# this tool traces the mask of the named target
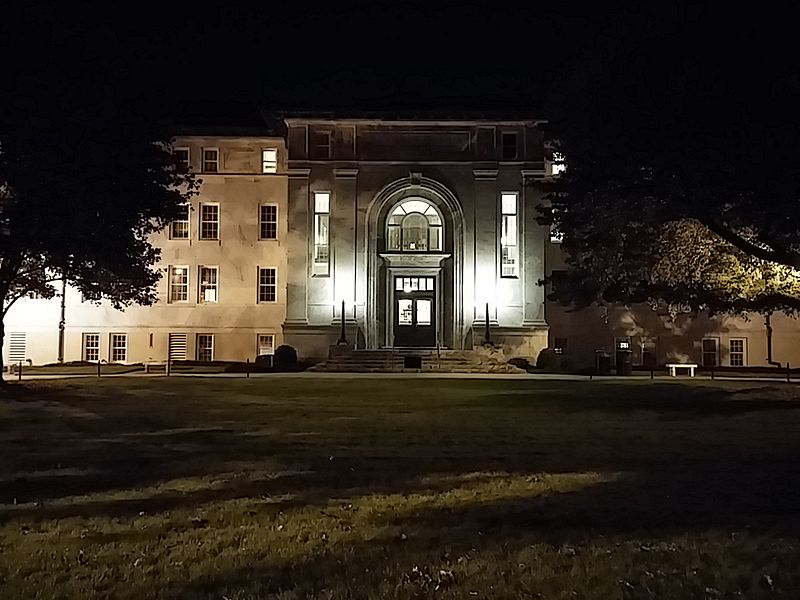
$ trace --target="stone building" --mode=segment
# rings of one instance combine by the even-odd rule
[[[68,287],[64,299],[64,359],[129,363],[166,360],[241,361],[272,352],[279,344],[291,344],[305,360],[324,360],[339,337],[343,315],[349,345],[362,349],[405,347],[471,349],[484,343],[487,319],[491,338],[508,355],[535,360],[543,348],[552,347],[568,366],[594,365],[596,351],[612,352],[622,346],[633,349],[633,363],[680,361],[732,366],[765,365],[769,353],[763,320],[691,318],[687,316],[671,321],[645,307],[598,309],[570,312],[545,301],[546,289],[539,282],[553,270],[563,268],[559,244],[536,219],[541,196],[537,182],[553,175],[554,166],[545,157],[541,121],[527,116],[341,115],[297,114],[285,116],[277,127],[193,129],[175,138],[175,151],[203,181],[199,193],[187,207],[186,215],[153,239],[162,251],[157,304],[118,311],[103,301],[98,305]],[[5,360],[56,363],[59,351],[60,299],[27,298],[13,307],[6,318]],[[798,362],[800,329],[792,318],[774,315],[773,359]]]

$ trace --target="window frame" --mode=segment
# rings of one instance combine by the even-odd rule
[[[312,277],[329,277],[331,270],[330,266],[331,260],[330,229],[330,208],[332,195],[331,192],[323,190],[313,191],[312,197],[313,205],[313,241],[311,261]],[[318,210],[318,198],[322,198],[323,196],[327,196],[327,209],[324,211]],[[320,249],[324,247],[326,249],[325,259],[321,261],[318,257],[321,255]],[[319,242],[323,237],[321,233],[323,220],[324,222],[324,243]]]
[[[198,265],[198,304],[214,304],[219,303],[220,281],[220,271],[218,265]],[[206,269],[214,273],[213,284],[204,283],[203,278],[203,271]],[[205,291],[213,288],[215,299],[213,300],[205,300]]]
[[[278,300],[278,268],[269,266],[259,266],[257,269],[257,304],[275,304]],[[273,282],[262,282],[262,272],[266,272],[271,270],[273,273]],[[273,299],[269,299],[264,296],[262,298],[262,290],[268,292],[272,287],[274,296]]]
[[[109,363],[127,362],[128,354],[128,344],[127,333],[111,332],[109,335],[109,347],[108,349]],[[122,359],[115,358],[115,352],[120,349],[121,348],[124,353]],[[122,346],[115,345],[115,338],[121,338],[124,343]]]
[[[277,147],[263,147],[261,150],[261,163],[262,167],[261,172],[263,174],[276,174],[278,170],[279,152]],[[269,160],[264,156],[268,152],[274,152],[275,156],[274,160]]]
[[[278,231],[279,205],[276,203],[263,203],[259,205],[259,241],[276,241],[278,238]],[[268,237],[264,236],[264,226],[270,222],[264,220],[264,208],[274,208],[274,222],[275,230],[274,237]]]
[[[515,131],[500,131],[500,141],[501,161],[505,162],[510,161],[519,161],[519,132]],[[513,156],[506,156],[506,150],[507,146],[505,140],[513,136],[514,144],[513,146],[514,150]]]
[[[277,337],[275,333],[256,333],[256,356],[260,356],[264,355],[273,356],[275,351],[276,345],[276,337]],[[270,348],[271,348],[271,352],[264,354],[261,351],[262,347],[261,342],[261,337],[270,337],[272,341]]]
[[[221,211],[220,202],[201,202],[198,220],[198,240],[205,241],[218,241],[220,237]],[[216,207],[216,221],[204,221],[204,207]],[[203,231],[203,225],[208,223],[215,223],[216,227],[216,235],[213,237],[205,237]]]
[[[178,146],[173,148],[173,155],[177,156],[177,152],[186,152],[186,159],[184,160],[179,158],[178,161],[185,166],[187,170],[191,168],[191,150],[189,146]]]
[[[520,261],[519,198],[520,194],[516,191],[502,191],[500,194],[500,234],[499,238],[500,246],[500,276],[504,279],[517,279],[520,275],[520,271],[519,267]],[[509,196],[514,196],[514,208],[513,212],[508,212],[505,205],[505,198]],[[513,260],[506,262],[506,256],[511,254],[513,249]],[[513,233],[508,232],[509,227],[508,223],[513,223]],[[506,268],[509,264],[512,268],[508,270]],[[514,243],[507,243],[512,239]]]
[[[186,240],[191,239],[191,212],[192,210],[191,203],[187,202],[180,205],[186,207],[186,219],[176,219],[170,222],[169,227],[169,240]],[[185,223],[185,227],[186,235],[182,236],[177,236],[175,233],[175,224]]]
[[[728,350],[729,366],[734,367],[743,367],[747,366],[747,337],[738,337],[736,338],[729,338],[728,345]],[[741,342],[742,346],[740,351],[733,351],[733,342]],[[737,364],[734,364],[733,356],[738,356],[741,362]]]
[[[202,147],[202,173],[215,174],[220,172],[220,154],[219,147]],[[206,157],[206,152],[215,152],[217,157],[213,160],[208,160]],[[214,164],[214,168],[209,170],[208,166],[210,164]]]
[[[332,157],[332,146],[333,134],[332,130],[316,130],[309,133],[309,138],[310,153],[312,160],[330,160]],[[318,144],[314,141],[315,136],[324,136],[327,141],[327,144]],[[320,148],[326,148],[326,153],[319,152]]]
[[[100,358],[100,340],[101,334],[93,332],[84,332],[82,335],[82,360],[86,362],[99,362]],[[89,347],[87,344],[89,338],[94,338],[96,342],[96,347],[90,349],[97,351],[95,359],[89,359],[88,354]]]
[[[717,337],[703,337],[700,342],[701,356],[701,365],[704,367],[716,367],[720,366],[720,339]],[[715,350],[713,354],[714,357],[714,364],[706,364],[706,356],[713,353],[705,351],[705,341],[713,341],[715,345]]]
[[[391,209],[386,218],[384,246],[387,252],[413,253],[438,253],[444,251],[445,243],[445,230],[443,217],[437,206],[426,198],[415,196],[409,196],[396,203]],[[405,220],[412,215],[420,215],[426,219],[426,247],[424,250],[405,248]],[[403,206],[412,202],[420,202],[427,205],[424,211],[413,210],[408,213]],[[431,223],[431,217],[428,213],[428,209],[432,210],[439,222]],[[432,232],[436,232],[438,243],[434,249],[432,242]],[[392,223],[393,218],[400,216],[399,222]],[[396,214],[399,208],[403,208],[401,215]],[[393,237],[397,242],[397,246],[392,243]]]
[[[189,265],[168,265],[168,275],[167,304],[187,304],[190,300],[189,284],[190,284]],[[185,288],[185,299],[174,299],[173,292],[173,277],[175,269],[183,269],[185,273],[185,283],[180,285]]]
[[[216,350],[215,338],[214,334],[206,333],[197,333],[195,340],[195,358],[197,362],[214,362],[215,348]],[[201,338],[207,338],[211,341],[210,347],[210,358],[207,360],[201,358],[201,353],[209,349],[201,346]]]

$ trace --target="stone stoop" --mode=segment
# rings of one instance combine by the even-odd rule
[[[307,370],[314,372],[383,372],[410,373],[484,373],[523,374],[527,372],[507,362],[502,357],[475,350],[457,350],[443,349],[438,352],[434,349],[399,348],[395,349],[333,351],[326,362],[316,364]],[[412,366],[415,360],[421,360],[421,367]]]

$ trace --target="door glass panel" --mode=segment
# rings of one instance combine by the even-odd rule
[[[416,300],[417,325],[431,325],[431,300],[424,299]]]
[[[398,299],[398,321],[399,325],[413,325],[413,316],[412,318],[413,310],[413,301],[410,299]]]

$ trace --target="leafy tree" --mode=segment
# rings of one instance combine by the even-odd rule
[[[118,308],[134,303],[151,305],[156,299],[154,285],[160,277],[155,267],[160,251],[150,243],[150,237],[178,215],[179,206],[195,193],[198,183],[171,155],[168,129],[134,96],[129,95],[96,73],[91,85],[83,86],[77,77],[52,72],[26,81],[14,96],[4,98],[5,108],[0,113],[0,318],[0,350],[4,333],[2,321],[12,304],[31,291],[49,299],[57,293],[54,283],[64,280],[93,299],[107,298]]]
[[[687,15],[675,15],[650,29],[619,24],[618,38],[630,39],[625,47],[602,47],[566,77],[552,107],[552,150],[564,153],[569,168],[558,180],[547,185],[541,220],[561,231],[568,269],[554,287],[553,299],[580,307],[597,302],[667,302],[675,306],[733,312],[800,308],[800,187],[800,120],[793,101],[800,89],[800,78],[776,59],[782,55],[770,45],[760,47],[742,34],[732,46],[710,37],[707,21],[677,23]]]

